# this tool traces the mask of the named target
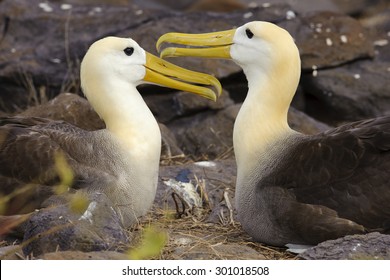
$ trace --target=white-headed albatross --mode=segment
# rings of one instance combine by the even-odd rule
[[[287,112],[299,82],[301,70],[299,53],[293,39],[287,31],[271,23],[258,21],[248,23],[234,30],[201,34],[167,33],[160,38],[157,44],[158,49],[163,42],[168,42],[193,46],[202,46],[202,48],[167,48],[162,51],[161,56],[194,56],[233,59],[243,70],[248,81],[248,93],[235,121],[233,139],[237,165],[236,204],[239,220],[244,228],[255,240],[273,245],[282,246],[289,243],[298,244],[313,244],[351,234],[373,231],[389,232],[390,225],[390,116],[352,123],[315,135],[303,135],[291,129],[287,122]]]
[[[68,164],[73,170],[74,179],[71,189],[76,190],[103,192],[110,198],[125,227],[135,222],[138,217],[146,213],[154,200],[157,184],[161,144],[161,136],[158,124],[135,86],[144,83],[152,83],[197,94],[215,100],[222,90],[218,80],[211,76],[178,67],[146,52],[133,40],[129,38],[108,37],[97,41],[91,45],[82,61],[80,75],[82,89],[88,100],[106,125],[106,129],[91,131],[84,130],[64,122],[38,118],[13,117],[0,119],[0,191],[3,195],[11,193],[12,198],[3,214],[9,215],[32,211],[53,193],[53,188],[58,182],[58,170],[55,165],[56,154],[63,154]],[[29,186],[28,191],[15,190],[15,186]]]

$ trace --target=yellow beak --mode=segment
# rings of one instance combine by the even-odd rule
[[[213,58],[231,58],[230,51],[230,47],[233,43],[233,39],[236,29],[231,30],[200,34],[169,33],[167,33],[161,36],[157,42],[156,47],[159,52],[162,43],[171,43],[192,46],[199,46],[202,48],[187,48],[169,47],[160,52],[160,57],[191,56]]]
[[[213,76],[185,69],[168,62],[149,53],[146,53],[146,64],[144,65],[146,69],[146,73],[144,80],[152,83],[172,88],[197,94],[206,98],[216,101],[217,97],[221,94],[222,90],[220,82]],[[204,86],[214,86],[215,92],[211,89]]]

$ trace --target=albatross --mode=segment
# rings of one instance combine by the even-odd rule
[[[165,42],[193,46],[192,48],[168,47],[161,52],[161,57],[190,56],[231,59],[242,68],[248,82],[248,92],[235,121],[233,139],[237,168],[236,194],[235,195],[238,218],[246,232],[259,242],[279,246],[290,244],[314,245],[325,240],[334,239],[347,235],[376,231],[390,233],[390,115],[351,123],[314,135],[305,135],[292,130],[287,123],[287,113],[299,82],[301,72],[299,51],[290,34],[285,30],[269,22],[254,21],[232,30],[200,34],[166,33],[157,41],[157,50]]]
[[[62,121],[55,121],[43,118],[9,117],[0,119],[0,192],[4,195],[9,194],[10,201],[2,214],[10,215],[30,212],[39,207],[55,192],[54,188],[59,182],[59,171],[56,167],[56,160],[60,155],[72,170],[73,178],[69,193],[78,191],[87,193],[96,192],[104,193],[111,201],[125,228],[131,225],[150,208],[155,196],[157,184],[161,146],[161,136],[158,124],[136,87],[143,83],[151,83],[189,92],[214,100],[222,92],[218,79],[208,75],[183,69],[159,58],[145,51],[131,38],[106,37],[97,41],[90,46],[81,63],[80,76],[82,90],[94,109],[106,125],[105,129],[88,131]]]

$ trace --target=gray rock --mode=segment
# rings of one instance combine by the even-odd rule
[[[302,85],[306,93],[313,95],[319,101],[317,106],[307,108],[308,113],[319,119],[328,122],[339,123],[345,121],[351,121],[368,118],[376,117],[390,113],[390,90],[388,83],[390,65],[390,61],[385,61],[378,53],[378,58],[373,61],[358,61],[337,68],[318,71],[316,76],[309,74],[304,75],[302,79]],[[390,46],[383,46],[383,50],[390,51]]]
[[[109,35],[117,35],[122,31],[121,35],[129,36],[136,27],[152,19],[152,13],[147,10],[139,12],[139,7],[132,5],[110,5],[103,3],[99,5],[87,4],[73,4],[71,9],[64,9],[61,2],[43,2],[39,0],[5,0],[0,2],[0,29],[3,30],[1,41],[0,60],[0,75],[1,85],[0,89],[3,109],[14,110],[16,106],[21,107],[26,106],[29,96],[44,94],[50,98],[62,92],[71,90],[73,92],[79,90],[79,65],[82,58],[90,44],[99,38]],[[160,10],[158,15],[163,16]]]
[[[383,4],[382,5],[374,6],[367,9],[365,13],[361,16],[358,19],[362,25],[370,34],[372,38],[384,40],[382,39],[387,39],[387,33],[390,28],[390,3],[382,0]]]
[[[159,123],[159,127],[161,132],[161,141],[162,139],[161,148],[161,163],[164,163],[165,161],[170,162],[170,160],[178,158],[184,158],[185,156],[183,152],[179,147],[177,143],[177,141],[173,133],[163,124]]]
[[[149,9],[156,9],[177,10],[182,11],[188,9],[194,1],[195,0],[183,0],[179,1],[171,0],[134,0],[135,3],[141,7]]]
[[[233,156],[233,128],[235,119],[242,104],[236,104],[219,111],[206,111],[187,118],[182,118],[171,122],[167,125],[175,135],[179,146],[185,154],[192,156],[196,159],[203,158],[213,159],[218,158],[228,158]],[[329,129],[328,125],[317,121],[292,107],[289,112],[288,118],[290,126],[297,131],[307,134],[312,134]]]
[[[295,130],[304,134],[308,134],[310,135],[325,131],[331,128],[333,128],[332,127],[313,118],[309,116],[303,112],[298,110],[293,107],[290,107],[288,114],[288,122],[291,128]]]
[[[390,235],[386,235],[375,232],[364,235],[352,235],[337,239],[323,242],[314,247],[310,248],[303,253],[300,254],[299,257],[312,260],[351,260],[351,259],[355,260],[359,259],[363,260],[390,259]]]
[[[389,104],[390,91],[388,86],[388,79],[390,68],[390,46],[387,32],[390,25],[390,10],[384,10],[371,16],[366,16],[360,21],[369,34],[367,41],[374,50],[374,57],[370,59],[359,60],[334,68],[312,71],[303,74],[301,82],[301,86],[304,92],[308,95],[308,99],[315,102],[306,102],[306,112],[316,118],[328,123],[337,124],[347,121],[353,121],[367,118],[376,117],[390,113],[390,102]],[[310,98],[314,95],[314,99]]]
[[[213,159],[220,157],[232,156],[232,149],[233,145],[232,140],[232,134],[234,121],[240,106],[234,105],[220,111],[206,111],[192,116],[179,119],[171,122],[167,125],[175,135],[180,148],[182,149],[184,153],[195,159]]]
[[[279,24],[288,30],[295,39],[300,52],[302,63],[302,70],[307,71],[338,66],[362,58],[369,58],[374,56],[374,50],[367,32],[358,21],[350,17],[340,14],[329,12],[317,12],[297,17],[289,21],[285,21]]]
[[[49,260],[127,260],[129,259],[127,255],[119,252],[113,251],[95,251],[91,252],[73,251],[62,251],[58,252],[46,253],[40,256],[40,259]]]
[[[97,251],[115,249],[127,243],[128,239],[128,235],[121,225],[120,218],[113,209],[111,202],[104,194],[95,193],[88,195],[88,205],[85,211],[81,213],[70,209],[69,204],[59,204],[58,202],[64,200],[64,197],[60,197],[52,198],[46,208],[39,210],[33,214],[26,224],[26,231],[24,237],[26,244],[23,248],[24,255],[32,255],[36,257],[48,252],[73,250],[86,252],[91,251]]]
[[[251,0],[185,0],[179,2],[172,0],[136,0],[133,1],[142,7],[165,9],[173,9],[181,11],[186,10],[198,10],[205,11],[224,12],[242,9],[246,6],[253,7],[257,7],[268,6],[274,4],[287,4],[294,8],[297,12],[302,13],[318,11],[328,11],[339,12],[349,14],[359,14],[363,12],[370,6],[378,4],[381,0],[357,0],[353,1],[347,0],[318,0],[314,2],[311,0],[259,0],[255,1]]]
[[[260,6],[272,4],[279,4],[281,3],[290,5],[292,7],[299,13],[317,12],[326,11],[336,12],[350,15],[354,15],[359,14],[366,11],[367,7],[371,7],[380,4],[381,0],[353,0],[355,1],[347,0],[318,0],[314,2],[311,0],[259,0],[255,1],[251,0],[241,0],[239,1],[252,6],[256,4],[256,5]]]
[[[200,97],[196,95],[184,92],[180,92],[176,93],[159,94],[151,95],[146,95],[144,99],[148,106],[151,110],[159,122],[166,123],[184,116],[188,116],[203,111],[205,111],[209,109],[214,110],[219,110],[228,107],[234,103],[226,92],[223,92],[216,102]]]
[[[353,16],[357,16],[365,12],[370,8],[380,5],[381,5],[381,2],[385,2],[387,0],[356,0],[352,1],[348,0],[332,0],[337,7],[339,8],[340,12],[342,12]]]

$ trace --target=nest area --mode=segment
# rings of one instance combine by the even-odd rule
[[[166,233],[167,237],[166,243],[157,259],[169,260],[176,259],[249,259],[276,260],[288,260],[297,259],[296,255],[287,252],[285,248],[281,248],[269,246],[259,243],[253,241],[249,235],[244,232],[239,223],[234,222],[224,225],[216,223],[210,223],[203,220],[207,215],[207,210],[203,210],[197,217],[189,215],[178,218],[174,210],[169,210],[153,207],[137,226],[133,227],[129,233],[133,236],[132,246],[136,246],[139,242],[141,238],[143,228],[147,227],[151,225],[161,231]]]

